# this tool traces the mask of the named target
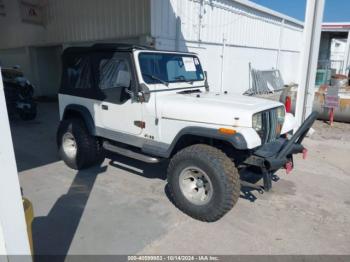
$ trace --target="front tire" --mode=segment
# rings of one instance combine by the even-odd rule
[[[213,222],[218,220],[226,214],[237,203],[240,193],[240,181],[238,171],[235,167],[233,162],[221,151],[216,148],[202,144],[198,144],[186,148],[178,152],[172,159],[168,168],[168,187],[170,196],[176,206],[182,211],[192,217],[199,220],[209,222]]]
[[[102,146],[99,140],[95,137],[90,135],[83,121],[79,119],[70,119],[61,121],[57,134],[57,139],[59,155],[66,165],[73,169],[78,170],[84,169],[88,168],[92,166],[101,164],[105,158]]]

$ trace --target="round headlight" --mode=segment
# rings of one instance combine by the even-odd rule
[[[257,131],[261,131],[263,127],[262,124],[262,113],[258,113],[254,115],[253,116],[252,121],[252,125],[253,129]]]
[[[277,116],[279,124],[283,124],[284,123],[285,115],[285,108],[283,107],[278,107],[277,110]]]

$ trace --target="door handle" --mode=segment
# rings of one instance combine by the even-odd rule
[[[106,105],[102,105],[102,110],[108,110],[108,106]]]

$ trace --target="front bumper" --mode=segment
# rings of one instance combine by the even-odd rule
[[[305,152],[305,148],[301,144],[303,140],[317,118],[319,113],[313,112],[304,122],[301,126],[290,139],[283,138],[279,138],[278,140],[266,144],[254,151],[250,157],[245,160],[245,164],[249,166],[255,166],[260,168],[263,174],[264,182],[264,186],[265,190],[269,190],[271,187],[271,181],[265,181],[267,180],[271,180],[271,174],[281,168],[286,166],[292,159],[292,155]]]

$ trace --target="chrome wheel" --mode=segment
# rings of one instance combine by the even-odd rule
[[[211,181],[208,175],[204,171],[197,167],[192,166],[188,167],[181,171],[179,179],[180,190],[187,200],[196,205],[204,205],[208,203],[211,199],[213,194],[213,189]]]
[[[71,133],[65,133],[62,139],[62,147],[65,154],[71,159],[76,157],[77,151],[77,146],[76,141],[74,137]]]

